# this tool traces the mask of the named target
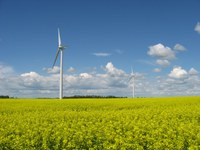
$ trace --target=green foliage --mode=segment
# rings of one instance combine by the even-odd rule
[[[180,98],[151,98],[129,99],[99,99],[53,100],[38,100],[24,99],[0,100],[0,149],[4,150],[25,149],[36,149],[34,150],[43,149],[45,150],[58,149],[72,149],[91,150],[102,149],[115,150],[119,149],[130,150],[136,149],[138,150],[157,149],[162,150],[166,149],[187,150],[193,150],[200,149],[200,97],[182,97]]]

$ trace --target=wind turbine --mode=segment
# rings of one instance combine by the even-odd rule
[[[65,48],[61,43],[61,40],[60,31],[58,27],[58,48],[54,62],[52,68],[53,68],[57,60],[59,54],[60,52],[60,93],[59,98],[62,99],[63,97],[63,52]]]
[[[136,97],[135,96],[135,74],[133,73],[133,69],[131,67],[131,75],[129,79],[129,82],[132,82],[132,89],[133,87],[132,92],[132,98]]]

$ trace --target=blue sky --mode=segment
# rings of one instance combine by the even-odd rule
[[[64,51],[64,76],[65,90],[64,95],[86,94],[131,96],[131,84],[126,80],[130,77],[131,65],[136,75],[136,90],[137,96],[163,96],[186,95],[200,95],[200,90],[199,63],[200,17],[199,8],[200,4],[200,0],[170,0],[166,1],[162,0],[102,0],[100,1],[88,0],[83,1],[79,0],[40,1],[22,0],[17,1],[9,0],[0,0],[0,17],[1,21],[0,32],[0,94],[7,94],[11,96],[26,97],[58,97],[58,79],[59,68],[51,69],[57,49],[57,28],[59,27],[61,31],[62,43],[70,47]]]

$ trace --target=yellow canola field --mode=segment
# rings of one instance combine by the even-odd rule
[[[160,98],[110,99],[67,99],[63,100],[49,99],[12,99],[0,100],[0,149],[10,150],[21,149],[34,150],[42,149],[47,150],[58,149],[67,149],[65,150],[77,149],[84,150],[109,149],[116,150],[114,149],[147,150],[162,150],[166,149],[173,150],[185,150],[183,149],[195,150],[200,149],[200,97],[175,97],[173,98]]]

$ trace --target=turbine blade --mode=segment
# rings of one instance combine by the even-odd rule
[[[134,81],[135,75],[133,71],[133,67],[131,67],[131,74],[129,78],[128,82],[131,82],[133,79]]]
[[[61,44],[61,40],[60,31],[58,27],[58,45],[60,48]]]
[[[60,49],[58,49],[56,55],[52,68],[53,68],[55,64],[58,57],[58,55],[60,51]]]
[[[129,82],[135,77],[133,76],[131,76],[128,81]]]

